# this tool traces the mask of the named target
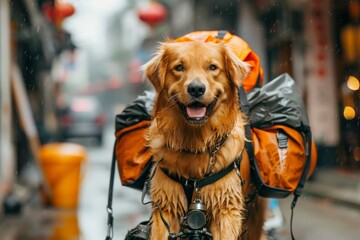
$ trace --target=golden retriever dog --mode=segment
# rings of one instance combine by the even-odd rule
[[[249,66],[237,58],[227,45],[223,44],[199,42],[198,41],[178,43],[168,40],[161,44],[157,53],[144,67],[145,75],[151,82],[157,92],[154,105],[151,125],[146,136],[154,157],[154,174],[150,183],[150,197],[159,207],[153,206],[150,240],[168,239],[169,234],[160,215],[160,210],[170,229],[171,234],[181,232],[181,220],[187,213],[189,204],[182,184],[172,179],[169,175],[190,179],[202,179],[207,176],[214,174],[234,163],[237,158],[242,155],[242,163],[248,157],[244,149],[245,139],[244,129],[245,121],[238,102],[238,88],[249,71]],[[264,217],[264,204],[257,199],[253,202],[254,206],[247,217],[244,188],[241,183],[239,173],[234,169],[230,173],[213,183],[200,188],[192,195],[192,199],[199,197],[206,207],[207,229],[212,235],[214,240],[260,239]],[[248,230],[244,235],[245,221]]]

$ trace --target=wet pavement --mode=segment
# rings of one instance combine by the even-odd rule
[[[20,216],[9,216],[0,218],[0,240],[94,240],[105,239],[107,228],[107,218],[106,207],[112,150],[114,139],[112,128],[107,128],[103,146],[99,147],[91,141],[79,141],[89,150],[88,162],[85,166],[78,209],[74,210],[47,208],[42,206],[37,196],[33,197],[23,210]],[[352,240],[359,239],[360,233],[358,226],[360,219],[360,213],[359,209],[351,205],[342,204],[326,195],[312,194],[316,189],[316,184],[308,184],[309,191],[304,193],[298,201],[295,211],[293,228],[296,240],[316,240],[320,239],[335,240],[341,239]],[[114,240],[124,239],[127,231],[143,220],[148,220],[150,206],[142,206],[140,202],[141,192],[120,186],[119,178],[116,174],[113,206],[114,214]],[[280,205],[284,219],[284,224],[278,231],[274,239],[283,240],[290,240],[290,206],[292,197],[280,200]]]
[[[57,209],[44,207],[41,203],[39,194],[35,194],[24,207],[21,214],[16,216],[0,216],[0,240],[75,240],[79,239],[86,240],[94,240],[105,239],[107,231],[107,217],[106,208],[110,168],[114,138],[111,127],[106,130],[103,146],[98,147],[92,140],[86,140],[74,139],[70,141],[86,146],[88,150],[88,160],[86,165],[83,165],[83,179],[79,199],[79,205],[77,209]],[[149,207],[142,206],[140,203],[141,192],[121,187],[118,175],[116,175],[115,179],[113,209],[114,213],[114,240],[119,239],[124,239],[128,229],[130,229],[140,222],[149,218]]]
[[[84,170],[84,180],[80,194],[79,205],[77,212],[79,229],[81,229],[81,239],[88,240],[97,240],[105,238],[107,231],[107,214],[106,210],[108,189],[113,145],[115,139],[112,128],[106,129],[103,145],[99,147],[89,142],[79,142],[88,147],[89,154],[88,163]],[[120,239],[124,239],[128,229],[130,229],[140,222],[149,218],[149,207],[140,205],[141,192],[121,186],[117,170],[116,172],[114,186],[113,208],[114,216],[114,240]]]
[[[293,227],[294,236],[296,240],[317,240],[321,239],[332,240],[338,240],[342,239],[347,240],[358,240],[360,235],[359,223],[360,221],[360,213],[357,209],[346,207],[348,206],[336,204],[332,199],[315,197],[305,194],[303,194],[299,199],[294,212]],[[285,220],[283,226],[279,230],[276,240],[291,240],[290,231],[290,217],[291,213],[290,208],[292,198],[288,198],[280,200],[280,205]]]

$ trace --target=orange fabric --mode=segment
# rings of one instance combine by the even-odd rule
[[[150,160],[152,156],[150,150],[146,145],[146,141],[144,135],[148,126],[149,126],[149,121],[142,121],[142,122],[116,132],[116,154],[117,164],[121,182],[125,184],[133,182],[138,179],[142,172],[145,167]]]
[[[263,82],[263,71],[260,65],[260,60],[256,53],[252,51],[248,44],[244,40],[239,37],[228,32],[224,35],[223,39],[216,38],[219,32],[220,31],[197,31],[185,35],[174,40],[177,42],[202,41],[207,42],[222,43],[226,43],[232,50],[239,59],[250,64],[251,70],[249,74],[242,84],[244,88],[245,92],[247,92],[255,87],[259,76],[260,82],[259,86],[262,86]]]
[[[291,128],[281,125],[277,125],[264,129],[252,128],[251,132],[253,143],[255,160],[259,168],[261,177],[265,184],[272,187],[282,188],[291,191],[295,190],[301,177],[306,161],[303,137],[301,133]],[[122,184],[131,183],[138,179],[151,158],[151,153],[149,148],[147,147],[144,135],[149,124],[149,121],[142,121],[142,122],[117,132],[116,154],[119,173]],[[250,163],[245,150],[240,170],[242,178],[245,180],[245,192],[249,193],[252,188],[250,179]],[[280,129],[284,131],[288,137],[288,148],[281,154],[279,150],[277,138],[277,133]],[[317,160],[317,153],[314,141],[312,141],[312,147],[311,162],[308,177],[310,177],[315,169]]]
[[[306,158],[303,137],[301,133],[291,128],[280,125],[275,125],[269,128],[263,129],[252,128],[252,133],[255,160],[258,166],[261,177],[265,184],[272,187],[282,188],[287,190],[294,191],[296,188],[301,177],[306,162]],[[288,147],[282,151],[278,146],[277,133],[281,128],[288,137]],[[310,169],[307,177],[310,177],[316,166],[317,154],[314,142],[312,140],[312,152]]]

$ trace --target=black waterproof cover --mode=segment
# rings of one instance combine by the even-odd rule
[[[132,126],[144,120],[150,120],[153,106],[154,103],[155,93],[151,91],[143,91],[145,92],[138,96],[135,100],[125,107],[125,108],[121,113],[116,115],[115,122],[115,128],[116,132],[130,126]]]
[[[302,99],[298,92],[295,82],[289,74],[285,73],[265,84],[260,88],[255,88],[247,93],[247,97],[250,107],[249,115],[251,127],[264,128],[272,126],[276,124],[285,125],[299,130],[303,126],[309,126],[308,116]]]

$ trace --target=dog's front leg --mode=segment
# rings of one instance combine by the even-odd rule
[[[165,226],[164,222],[161,217],[159,208],[161,209],[161,213],[164,219],[170,227],[170,233],[176,233],[180,232],[180,222],[181,216],[184,216],[186,209],[186,198],[183,189],[181,185],[168,178],[162,171],[157,171],[154,176],[151,182],[150,194],[153,202],[155,202],[158,206],[158,207],[154,205],[152,214],[151,223],[151,229],[150,240],[168,240],[169,233]]]
[[[239,209],[234,209],[232,210],[228,209],[224,209],[220,211],[211,223],[210,226],[210,232],[211,232],[213,236],[213,240],[225,240],[223,239],[232,240],[237,240],[239,237],[241,233],[242,219]]]
[[[241,234],[242,227],[245,211],[244,205],[244,200],[242,192],[241,184],[235,171],[233,171],[227,176],[211,185],[207,186],[202,189],[202,193],[204,194],[204,202],[206,202],[208,214],[211,219],[209,228],[214,240],[237,240]]]
[[[166,227],[165,228],[165,224],[161,218],[159,210],[156,208],[154,208],[152,217],[151,222],[151,227],[150,240],[167,240],[169,235],[169,233]],[[176,217],[172,215],[169,211],[162,211],[162,214],[165,220],[169,225],[171,233],[176,233],[180,231],[180,222],[176,221]]]

